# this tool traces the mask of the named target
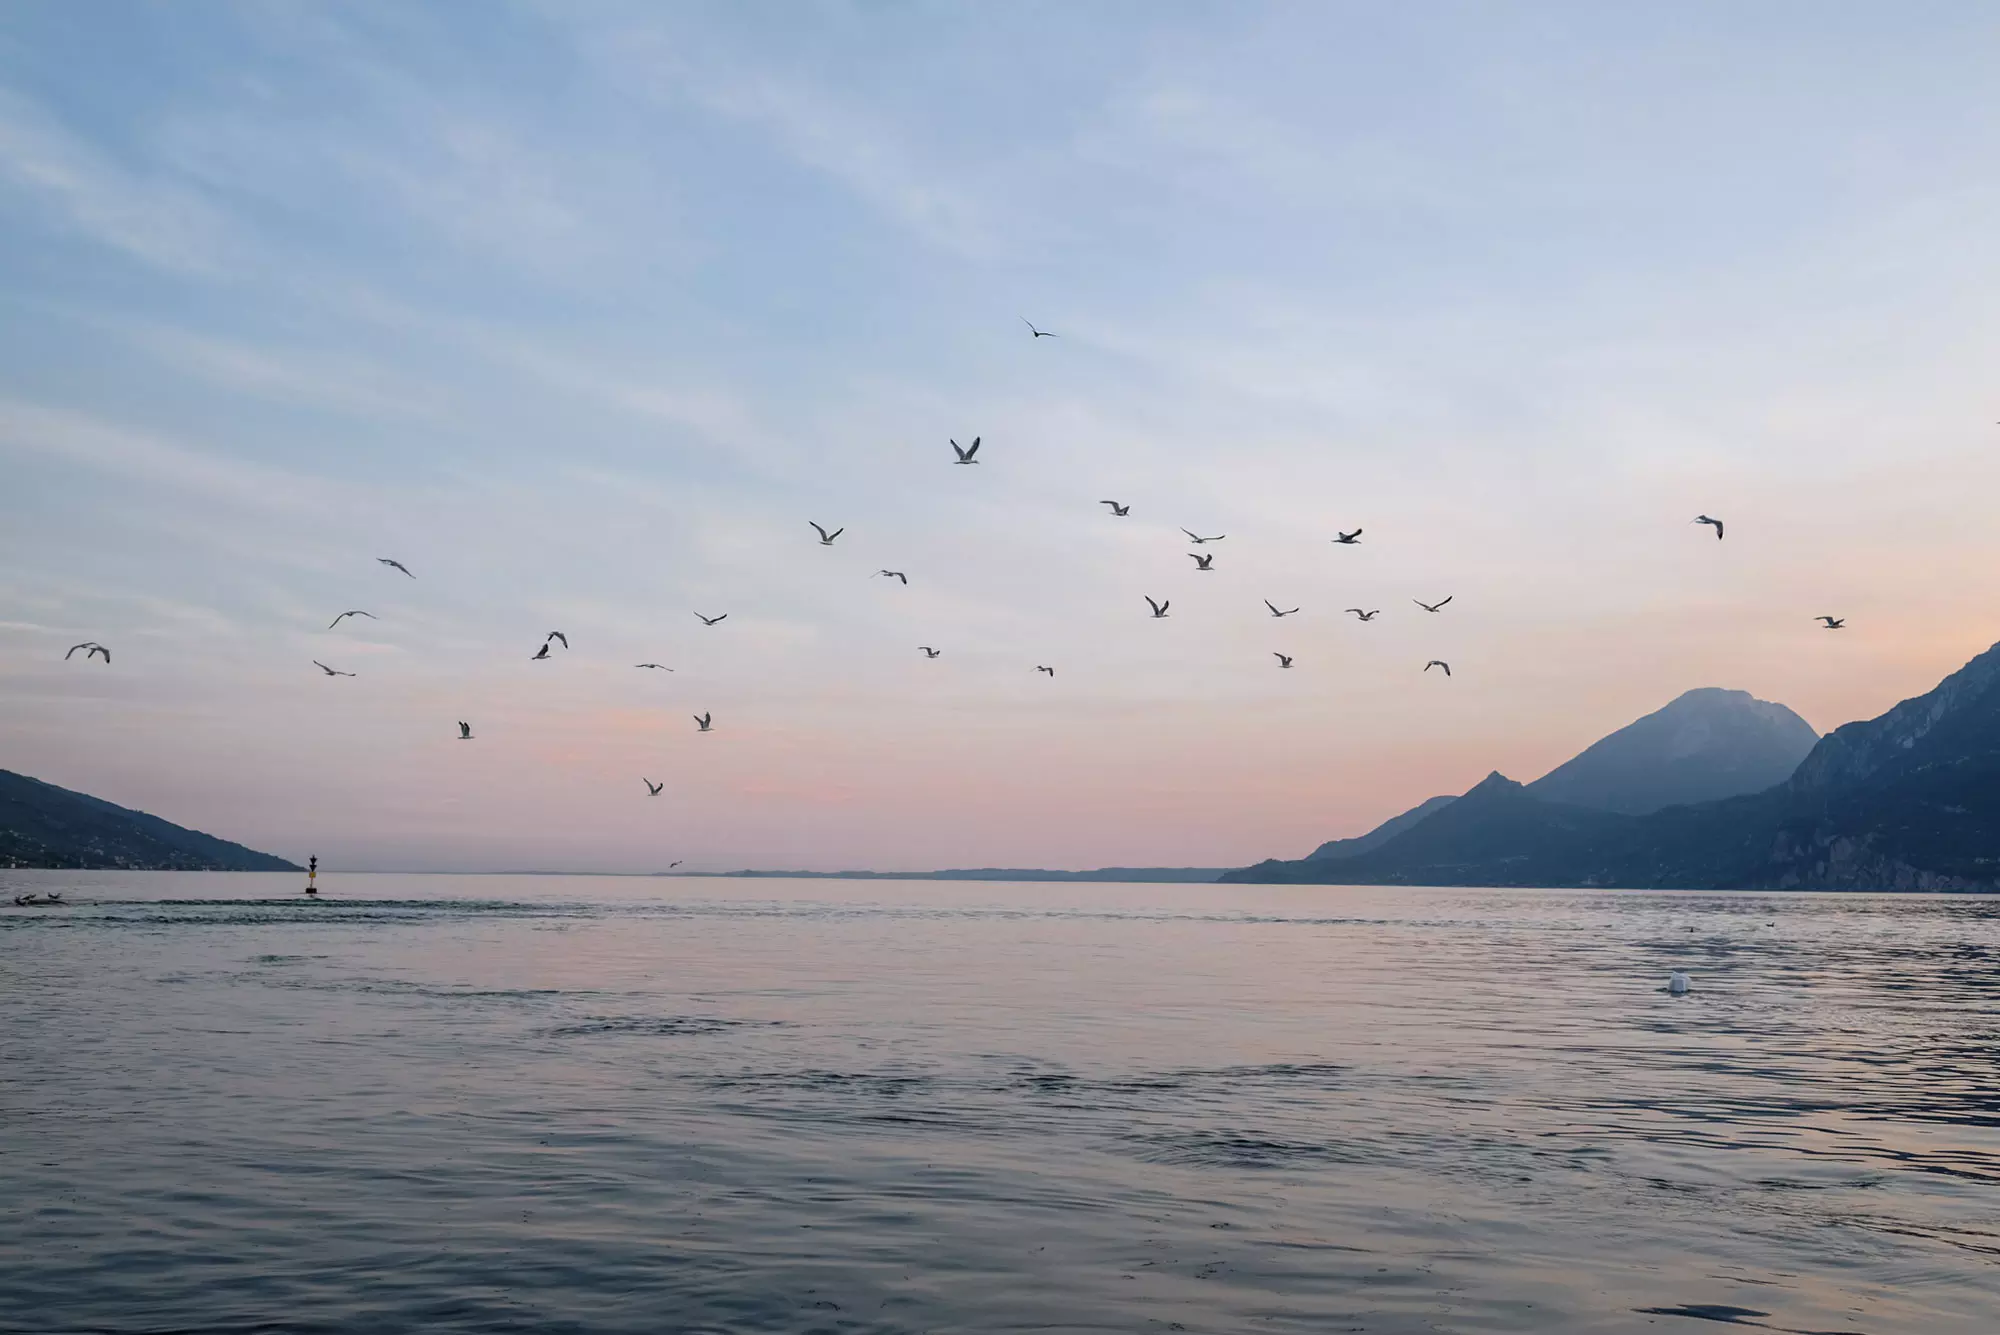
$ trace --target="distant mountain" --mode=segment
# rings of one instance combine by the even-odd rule
[[[1819,735],[1804,719],[1782,704],[1761,700],[1743,691],[1704,687],[1686,692],[1664,707],[1602,738],[1577,756],[1525,787],[1535,796],[1553,802],[1641,816],[1673,804],[1702,802],[1762,791],[1786,780],[1819,741]]]
[[[923,872],[882,872],[863,870],[828,872],[746,870],[718,873],[723,876],[743,878],[901,880],[940,880],[1057,882],[1202,883],[1211,883],[1220,879],[1227,868],[1112,867],[1081,871],[1008,868],[949,869]],[[701,876],[710,873],[676,873],[680,875]]]
[[[1698,688],[1611,734],[1526,787],[1531,794],[1556,803],[1637,815],[1675,804],[1705,801],[1762,791],[1787,778],[1819,740],[1816,731],[1791,709],[1737,690]],[[1446,795],[1434,797],[1358,837],[1327,841],[1303,860],[1353,857],[1376,848],[1457,799]]]
[[[264,871],[302,870],[293,863],[92,797],[0,769],[0,866],[37,868]]]
[[[1995,646],[1923,696],[1903,702],[1877,719],[1847,725],[1819,740],[1787,779],[1758,793],[1665,807],[1640,816],[1557,801],[1496,775],[1371,849],[1349,858],[1270,861],[1224,875],[1223,881],[1406,884],[1873,890],[2000,890],[2000,646]]]
[[[1422,820],[1440,808],[1456,800],[1454,795],[1436,796],[1356,837],[1326,841],[1309,855],[1307,860],[1350,857],[1369,851]]]

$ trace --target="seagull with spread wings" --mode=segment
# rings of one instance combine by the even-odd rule
[[[1192,553],[1186,553],[1197,562],[1197,570],[1203,572],[1212,572],[1213,555]]]
[[[1282,669],[1290,669],[1293,664],[1293,657],[1289,655],[1274,652],[1274,656],[1279,659],[1279,667]]]
[[[1430,660],[1425,666],[1424,670],[1427,674],[1431,667],[1438,667],[1443,669],[1448,678],[1453,674],[1449,664],[1441,660]]]
[[[1149,596],[1144,596],[1152,610],[1151,614],[1154,619],[1167,618],[1171,600],[1161,601],[1155,601]]]
[[[834,542],[844,531],[844,526],[829,533],[825,528],[816,522],[809,521],[810,526],[814,528],[819,535],[821,545],[832,546]]]
[[[692,716],[698,725],[698,731],[703,732],[711,731],[712,714],[706,712],[702,714]]]
[[[980,448],[982,438],[976,436],[970,447],[960,447],[953,438],[949,441],[957,456],[954,463],[961,465],[971,465],[979,462],[975,457]]]
[[[336,670],[316,660],[312,660],[315,666],[320,668],[324,674],[330,677],[355,677],[355,673]]]
[[[713,626],[726,619],[729,614],[723,614],[712,617],[696,612],[695,614],[703,622],[705,626]]]
[[[1342,545],[1357,545],[1364,530],[1360,527],[1350,533],[1337,531],[1338,535],[1332,542]]]
[[[1129,504],[1121,504],[1112,500],[1103,500],[1098,502],[1109,507],[1113,517],[1123,517],[1128,516],[1131,508]]]
[[[1059,335],[1049,331],[1044,331],[1037,328],[1025,317],[1020,317],[1030,330],[1034,339],[1038,339],[1044,337],[1059,337]]]
[[[642,781],[646,786],[649,792],[649,796],[655,797],[659,796],[664,787],[664,783],[656,783],[642,776]]]
[[[662,670],[670,672],[675,670],[671,668],[654,662],[648,662],[635,665],[636,668],[643,669]]]
[[[376,620],[374,614],[357,609],[344,612],[338,615],[327,629],[335,628],[345,619],[358,616]]]
[[[877,577],[891,577],[896,579],[906,586],[908,585],[908,579],[905,572],[883,569],[877,572]]]
[[[1197,545],[1224,539],[1228,535],[1218,535],[1211,537],[1202,537],[1183,527],[1182,531]]]
[[[1416,604],[1428,612],[1435,613],[1440,612],[1443,606],[1452,601],[1453,596],[1449,596],[1435,604],[1428,604],[1419,599],[1412,599]]]
[[[1357,608],[1348,608],[1346,612],[1356,615],[1361,622],[1369,622],[1379,615],[1379,610],[1365,610]]]
[[[415,578],[411,571],[399,561],[389,558],[376,558],[378,562],[399,571],[409,577]]]
[[[1301,609],[1297,608],[1286,610],[1277,609],[1268,599],[1263,602],[1274,618],[1280,618],[1297,613]]]
[[[1723,521],[1703,514],[1696,517],[1691,523],[1708,525],[1714,528],[1717,539],[1721,540],[1724,535],[1724,526]]]

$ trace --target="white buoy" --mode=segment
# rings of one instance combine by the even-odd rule
[[[1681,995],[1687,993],[1691,987],[1690,979],[1686,973],[1681,971],[1675,971],[1670,974],[1666,990],[1672,995]]]

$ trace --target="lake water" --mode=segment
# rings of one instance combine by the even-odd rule
[[[37,1332],[512,1331],[1704,1332],[1740,1326],[1843,1334],[2000,1331],[2000,901],[1971,898],[525,877],[328,876],[324,903],[301,902],[298,876],[0,872],[1,906],[23,889],[66,889],[66,909],[0,908],[0,1329]],[[1689,996],[1662,990],[1673,968],[1693,975]]]

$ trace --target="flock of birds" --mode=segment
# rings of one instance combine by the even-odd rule
[[[978,466],[983,437],[975,436],[968,447],[949,439],[956,466]],[[549,661],[554,644],[569,650],[569,639],[562,630],[549,631],[529,661]],[[73,645],[65,655],[65,662],[82,650],[86,662],[95,657],[111,662],[111,649],[93,640]],[[845,532],[845,526],[829,529],[816,521],[808,521],[821,546],[832,547]],[[1196,573],[1214,573],[1215,554],[1204,551],[1189,551]],[[1201,548],[1226,540],[1228,534],[1202,535],[1182,527],[1192,547]],[[1153,620],[1169,617],[1171,600],[1144,595]],[[1349,547],[1360,543],[1365,530],[1359,526],[1350,532],[1336,529],[1332,543]],[[350,618],[379,619],[364,609],[352,609],[339,613],[327,627],[334,630]],[[1106,498],[1100,501],[1112,518],[1129,518],[1133,506]],[[1413,603],[1427,613],[1440,614],[1454,599],[1449,595],[1433,603],[1413,598]],[[1713,527],[1718,542],[1724,538],[1725,526],[1721,520],[1702,513],[1690,522]],[[377,557],[379,564],[414,580],[416,575],[397,558]],[[1381,615],[1381,610],[1350,607],[1342,612],[1368,624]],[[311,663],[329,678],[358,676],[315,659]],[[705,627],[715,627],[727,619],[728,614],[693,613]],[[1298,614],[1300,608],[1281,609],[1267,599],[1263,603],[1275,620]],[[892,578],[907,587],[910,579],[904,570],[879,569],[877,578]],[[1819,615],[1816,619],[1828,630],[1844,629],[1846,618]],[[712,732],[712,712],[692,716],[699,732]],[[1430,659],[1421,670],[1441,669],[1448,679],[1452,674],[1451,664],[1441,659]],[[1279,670],[1292,669],[1294,655],[1273,651]],[[474,740],[471,723],[460,719],[458,741]],[[920,645],[918,649],[929,660],[939,659],[944,651],[936,646]],[[1060,336],[1038,328],[1022,317],[1035,340]],[[671,672],[675,669],[653,661],[634,665],[639,669]],[[665,785],[642,779],[650,796],[659,796]],[[1053,679],[1057,670],[1052,665],[1036,664],[1034,670]]]

